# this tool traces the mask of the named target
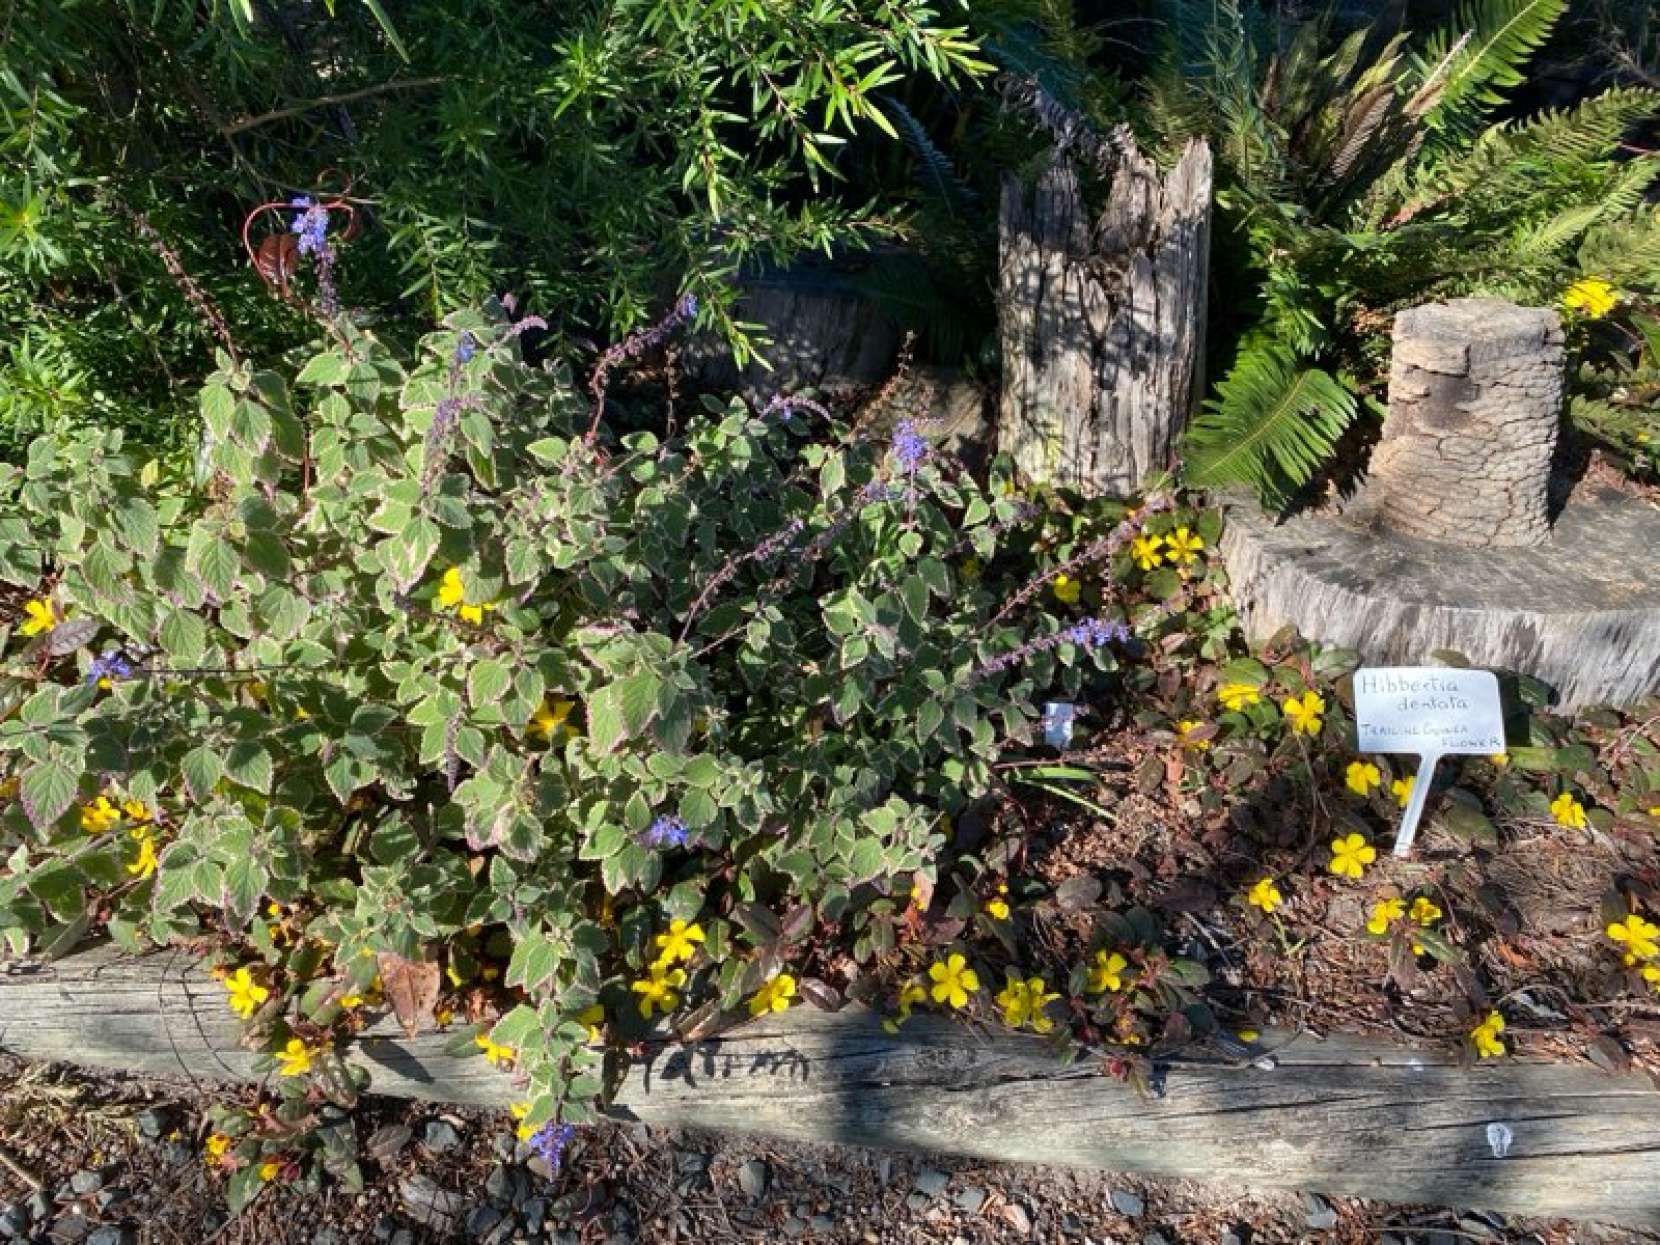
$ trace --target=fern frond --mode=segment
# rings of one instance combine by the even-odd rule
[[[1499,88],[1517,87],[1526,81],[1522,70],[1533,53],[1543,44],[1567,8],[1569,0],[1468,0],[1455,26],[1441,28],[1432,35],[1414,60],[1421,79],[1427,84],[1435,81],[1433,101],[1421,105],[1424,125],[1457,138],[1467,138],[1488,108],[1505,102]]]
[[[1216,384],[1216,394],[1192,423],[1183,441],[1187,480],[1197,487],[1215,487],[1238,482],[1255,490],[1266,506],[1281,507],[1295,490],[1308,482],[1328,459],[1357,412],[1356,396],[1339,379],[1318,368],[1300,367],[1294,354],[1283,346],[1260,338],[1245,344],[1228,375]]]
[[[880,100],[880,106],[895,124],[903,140],[916,160],[922,182],[953,215],[974,204],[979,197],[960,177],[946,155],[934,143],[918,119],[899,100],[884,95]]]
[[[1576,256],[1579,271],[1599,276],[1625,288],[1660,293],[1660,206],[1633,218],[1606,221],[1587,234]]]

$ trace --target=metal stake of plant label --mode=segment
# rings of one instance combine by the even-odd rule
[[[1362,668],[1354,674],[1354,699],[1358,749],[1364,753],[1416,754],[1420,759],[1393,848],[1397,858],[1409,854],[1433,783],[1436,764],[1446,755],[1499,753],[1505,749],[1501,701],[1496,676],[1490,671],[1436,667]]]

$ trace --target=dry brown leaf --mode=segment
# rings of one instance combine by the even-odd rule
[[[388,952],[380,952],[377,959],[384,994],[408,1037],[414,1038],[426,1027],[435,1027],[434,1012],[440,988],[440,971],[437,962],[412,961]]]

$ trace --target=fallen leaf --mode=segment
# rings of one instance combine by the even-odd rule
[[[384,994],[408,1037],[414,1038],[426,1027],[436,1027],[433,1014],[440,988],[440,969],[435,961],[412,961],[388,952],[380,952],[377,958]]]

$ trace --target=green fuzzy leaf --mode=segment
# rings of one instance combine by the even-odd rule
[[[55,759],[31,766],[22,776],[19,788],[19,796],[27,816],[36,829],[43,832],[53,826],[70,807],[77,793],[80,776],[79,772]]]
[[[648,671],[642,671],[601,688],[593,696],[588,705],[590,736],[593,745],[602,753],[614,751],[620,744],[642,732],[656,716],[661,683],[656,675]]]
[[[198,803],[206,802],[224,775],[223,762],[217,752],[207,745],[200,745],[186,754],[181,763],[181,772],[192,800]]]

